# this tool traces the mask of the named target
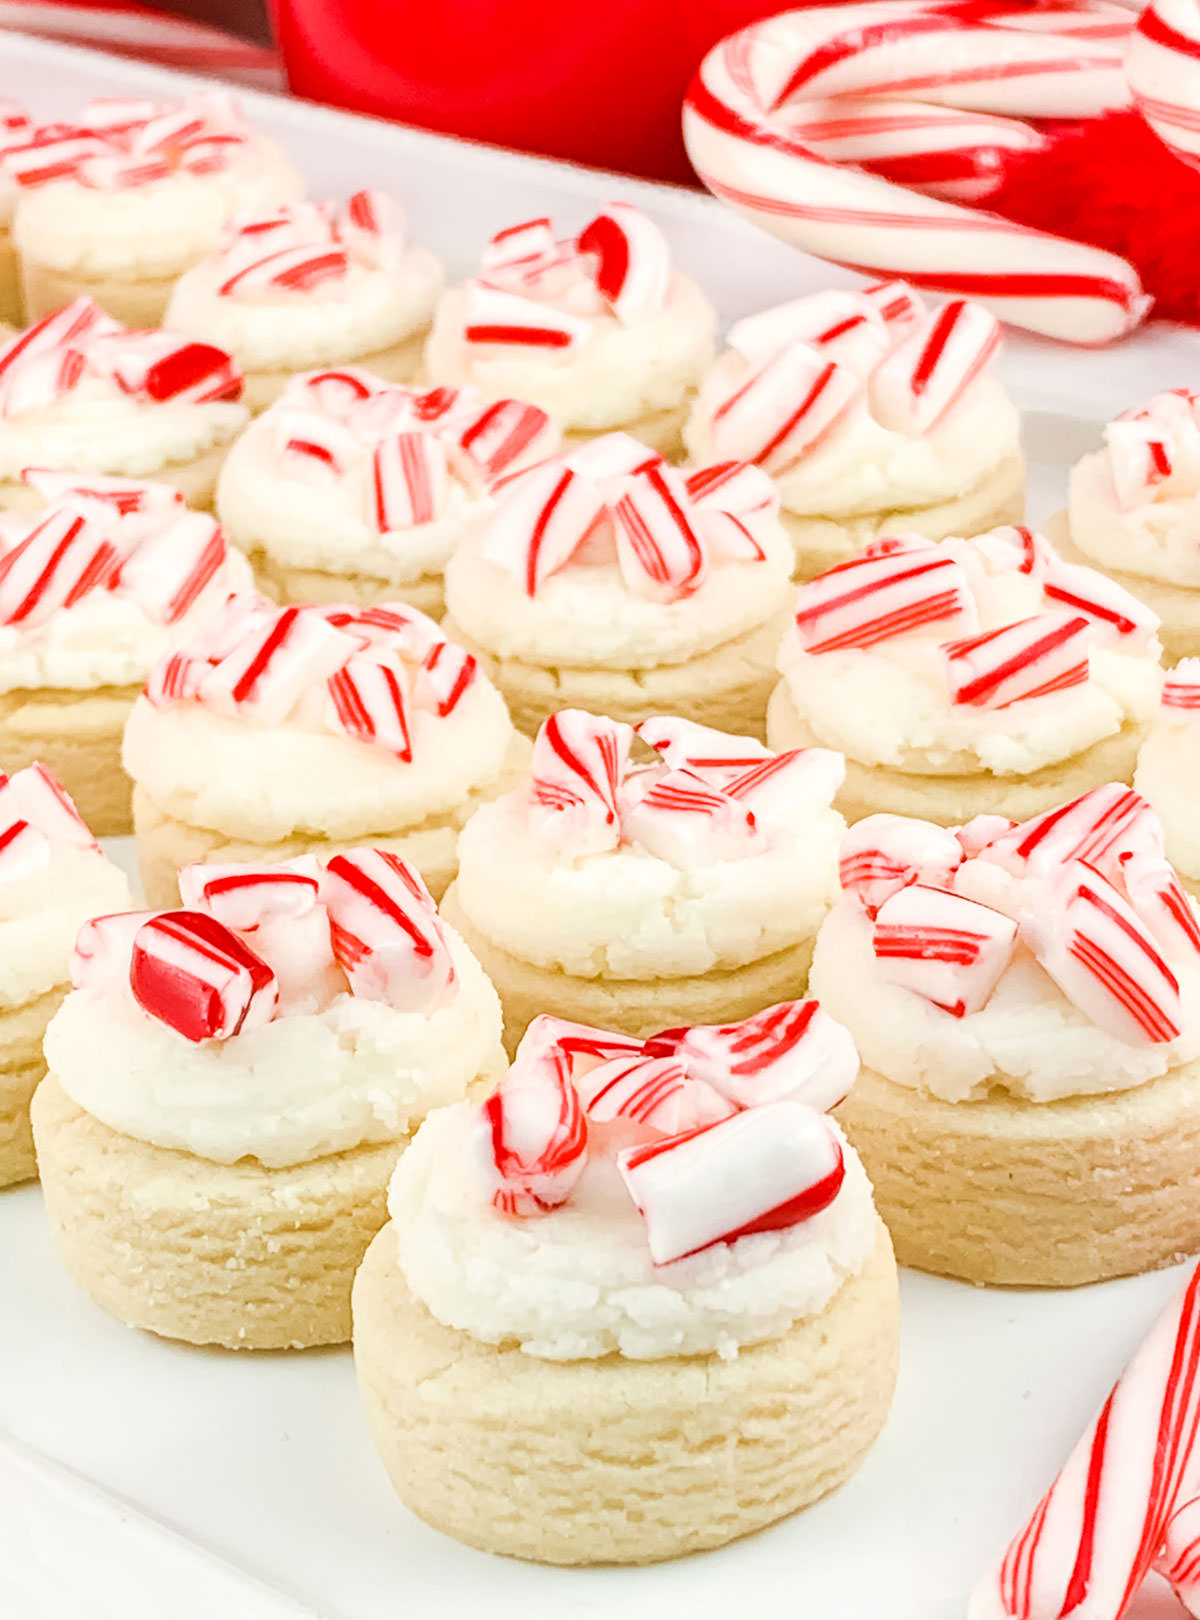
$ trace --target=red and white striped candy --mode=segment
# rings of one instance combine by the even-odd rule
[[[984,297],[1003,318],[1080,343],[1102,343],[1123,335],[1144,316],[1148,304],[1133,267],[1113,254],[1021,226],[947,198],[980,192],[995,167],[996,147],[1027,144],[1037,139],[1023,119],[1091,117],[1127,101],[1119,38],[1027,30],[1025,8],[1009,17],[1009,26],[992,26],[990,17],[921,4],[826,6],[767,18],[733,34],[709,51],[687,95],[684,117],[685,140],[699,175],[716,195],[765,228],[809,252],[884,277],[901,277],[954,294]],[[903,115],[909,123],[905,165],[893,179],[893,150],[885,143],[846,162],[825,155],[805,124],[825,121],[829,108],[859,116],[880,109],[893,125]],[[946,169],[945,108],[992,116],[987,127],[968,132],[960,161]],[[933,196],[915,188],[932,177]]]
[[[29,127],[31,121],[28,113],[18,102],[3,97],[0,101],[0,131],[13,131]]]
[[[942,307],[927,323],[902,340],[874,371],[870,381],[871,409],[877,420],[888,429],[911,434],[925,433],[945,415],[987,367],[1000,347],[1001,335],[997,319],[979,305],[956,299]]]
[[[800,588],[796,622],[802,645],[811,654],[869,647],[936,626],[939,634],[949,631],[972,634],[978,627],[976,607],[961,563],[931,547],[851,560],[832,569]]]
[[[276,446],[289,476],[310,477],[320,481],[343,476],[354,463],[359,453],[359,441],[356,435],[343,421],[315,409],[285,408],[271,411],[271,422]]]
[[[1196,1503],[1200,1456],[1200,1268],[1196,1269],[1146,1337],[1026,1526],[975,1589],[968,1608],[968,1620],[1122,1620],[1147,1574],[1155,1568],[1170,1580],[1191,1614],[1196,1612]]]
[[[755,365],[797,342],[811,346],[828,360],[834,360],[861,378],[869,374],[894,343],[880,310],[860,293],[841,290],[830,290],[796,299],[740,320],[728,331],[727,344]]]
[[[629,434],[616,430],[573,447],[561,457],[562,463],[596,483],[606,485],[607,481],[636,475],[665,464],[665,458],[658,451],[651,449]]]
[[[460,430],[457,441],[469,462],[485,483],[489,484],[521,465],[531,464],[553,454],[560,444],[561,436],[551,418],[541,408],[516,400],[501,400],[482,406]]]
[[[96,848],[96,841],[77,809],[74,801],[52,772],[38,761],[8,777],[0,773],[0,825],[7,826],[18,820],[26,821],[53,843],[60,842],[83,848]]]
[[[713,411],[710,428],[713,455],[754,462],[774,474],[784,471],[821,440],[861,396],[861,386],[855,374],[811,346],[797,342],[768,356]]]
[[[1084,616],[1091,623],[1093,644],[1127,650],[1143,650],[1158,631],[1160,620],[1155,613],[1131,593],[1095,569],[1065,562],[1055,556],[1047,565],[1043,586],[1045,597],[1071,613]]]
[[[642,211],[629,203],[613,202],[585,226],[575,245],[580,252],[596,256],[595,283],[621,322],[631,324],[654,315],[665,306],[670,288],[671,272],[669,249],[661,231]]]
[[[1048,570],[1058,559],[1043,536],[1025,526],[1010,525],[1000,527],[966,541],[951,539],[943,543],[951,553],[968,564],[973,563],[989,578],[1016,572],[1037,584],[1043,583]]]
[[[646,1056],[646,1043],[633,1036],[599,1029],[552,1015],[539,1014],[529,1025],[519,1044],[516,1056],[518,1061],[551,1048],[558,1048],[572,1060],[572,1073],[577,1074],[592,1063],[608,1061],[620,1057]]]
[[[141,606],[164,624],[173,624],[187,614],[229,559],[224,535],[213,517],[197,511],[181,511],[175,519],[142,540],[120,566],[118,585],[122,591],[133,596]]]
[[[349,269],[350,259],[344,247],[330,242],[317,242],[275,247],[233,271],[216,288],[219,297],[244,297],[267,291],[310,292],[328,282],[344,279]]]
[[[166,708],[173,704],[198,698],[204,680],[210,672],[211,666],[208,660],[191,655],[181,650],[177,650],[165,656],[150,672],[144,692],[145,699],[155,708]]]
[[[410,717],[409,673],[398,657],[378,652],[373,656],[357,655],[349,658],[327,681],[329,699],[327,713],[331,728],[357,741],[380,748],[406,762],[411,762],[413,757]]]
[[[414,678],[413,693],[415,707],[431,709],[440,718],[445,718],[455,710],[480,673],[476,658],[454,643],[439,639],[426,653]]]
[[[649,854],[683,870],[739,858],[753,849],[757,827],[753,813],[741,803],[712,787],[688,770],[678,769],[659,776],[645,792],[625,805],[621,826],[626,840],[642,847]]]
[[[952,702],[962,705],[997,710],[1087,684],[1092,630],[1088,619],[1063,613],[1047,612],[967,638],[946,643],[942,646],[946,676]]]
[[[1014,830],[1018,824],[1007,817],[990,814],[980,814],[967,823],[953,830],[956,839],[968,859],[977,856],[996,840]]]
[[[430,433],[406,432],[384,438],[374,449],[373,462],[374,523],[379,533],[383,534],[436,522],[444,513],[449,484],[449,462],[446,447]]]
[[[1124,65],[1136,105],[1153,131],[1176,156],[1193,167],[1200,167],[1200,19],[1187,0],[1153,0],[1145,7],[1129,41]]]
[[[738,737],[673,716],[654,716],[634,727],[638,735],[673,768],[686,770],[748,809],[759,823],[783,822],[807,806],[829,806],[844,778],[846,764],[840,754],[817,748],[774,753],[751,738]]]
[[[403,212],[396,200],[387,194],[373,189],[363,189],[351,195],[337,211],[335,217],[337,234],[355,258],[374,268],[394,268],[399,262],[405,249],[405,221]]]
[[[524,1050],[524,1043],[507,1075],[480,1109],[480,1152],[495,1208],[512,1215],[536,1215],[565,1203],[587,1162],[587,1121],[570,1077],[568,1057],[557,1045],[546,1045]]]
[[[850,1033],[827,1014],[816,1000],[808,999],[776,1004],[738,1023],[725,1026],[695,1026],[659,1032],[646,1043],[647,1052],[680,1057],[691,1080],[704,1082],[739,1108],[754,1108],[786,1098],[823,1112],[835,1107],[846,1098],[858,1073],[859,1059]]]
[[[664,1265],[718,1244],[734,1242],[753,1233],[778,1230],[799,1224],[834,1202],[844,1179],[843,1152],[833,1128],[821,1114],[795,1101],[785,1100],[738,1112],[722,1121],[617,1154],[618,1170],[645,1221],[648,1245],[655,1264]]]
[[[1098,1026],[1130,1045],[1173,1041],[1183,1029],[1179,982],[1147,927],[1116,888],[1098,870],[1082,861],[1073,861],[1041,878],[1036,906],[1029,907],[1021,922],[1021,937],[1069,1001]]]
[[[62,351],[78,348],[91,340],[121,332],[122,328],[102,311],[90,297],[81,297],[16,334],[0,347],[0,381],[6,393],[14,373],[22,369],[36,356],[61,356]]]
[[[540,217],[512,225],[496,233],[485,247],[481,257],[481,265],[486,272],[538,261],[555,252],[557,247],[551,220],[547,217]]]
[[[311,372],[292,379],[288,384],[287,395],[300,403],[344,419],[379,390],[379,380],[360,367],[347,366],[342,368]]]
[[[531,802],[547,814],[547,830],[582,854],[615,849],[621,840],[621,820],[618,796],[627,768],[633,733],[631,726],[568,708],[549,717],[542,725],[534,741],[531,763]]]
[[[100,916],[83,923],[76,940],[69,961],[70,982],[75,989],[108,991],[123,988],[129,985],[131,959],[134,941],[143,924],[157,914],[146,909]]]
[[[240,933],[254,932],[267,922],[298,919],[316,907],[321,867],[314,856],[305,855],[278,864],[224,863],[193,863],[181,869],[179,876],[180,899],[185,908],[206,910],[226,926]]]
[[[0,623],[34,629],[60,611],[71,608],[92,590],[105,589],[115,581],[121,558],[104,525],[90,521],[68,505],[51,509],[17,545],[0,557]]]
[[[105,142],[87,131],[67,126],[51,126],[30,134],[30,138],[20,143],[6,146],[2,160],[5,171],[25,189],[30,189],[72,176],[85,159],[103,157],[106,151]]]
[[[957,1019],[982,1010],[1012,958],[1018,925],[1006,915],[958,894],[913,883],[897,891],[880,906],[873,925],[872,946],[882,981],[906,988]]]
[[[22,480],[41,495],[46,503],[50,504],[69,496],[77,496],[111,505],[121,517],[140,516],[156,522],[164,522],[185,508],[182,493],[167,484],[94,474],[85,474],[49,468],[22,468]]]
[[[1132,511],[1154,497],[1155,493],[1175,472],[1174,448],[1170,431],[1147,414],[1121,416],[1109,423],[1104,432],[1114,490],[1121,510]]]
[[[531,598],[548,578],[567,565],[607,513],[602,497],[592,481],[560,463],[550,462],[521,475],[490,522],[481,547],[482,556],[511,575]]]
[[[915,288],[901,280],[891,280],[874,284],[862,290],[860,295],[878,312],[894,339],[904,336],[921,322],[927,314],[925,302]]]
[[[1181,660],[1167,675],[1162,691],[1161,704],[1168,717],[1173,714],[1185,716],[1191,712],[1200,710],[1200,658],[1193,657]]]
[[[1166,956],[1174,961],[1200,953],[1200,929],[1195,910],[1173,867],[1164,858],[1146,854],[1129,854],[1120,860],[1120,875],[1132,907]]]
[[[390,852],[378,849],[360,849],[332,857],[321,876],[320,895],[329,916],[334,956],[349,980],[355,995],[387,1003],[398,1011],[427,1013],[446,1002],[457,978],[447,942],[434,902],[415,868]]]
[[[1121,857],[1127,854],[1164,855],[1163,836],[1158,818],[1146,800],[1124,784],[1110,783],[1089,791],[1056,808],[997,835],[982,852],[982,858],[1004,866],[1018,877],[1054,871],[1072,861],[1084,861],[1108,874],[1116,874]]]
[[[921,883],[934,887],[947,887],[964,859],[964,849],[958,838],[949,830],[924,821],[888,814],[873,814],[854,824],[846,834],[839,849],[839,880],[843,891],[853,895],[872,918],[887,901],[910,884]]]
[[[637,724],[634,729],[638,736],[673,768],[687,769],[722,789],[747,771],[777,757],[764,745],[752,738],[733,735],[674,715],[655,715]]]
[[[729,1117],[736,1108],[704,1082],[689,1078],[678,1058],[638,1055],[616,1057],[572,1077],[588,1118],[597,1124],[626,1120],[647,1126],[665,1135],[675,1135]]]
[[[204,911],[179,910],[154,915],[142,924],[134,937],[129,970],[129,984],[137,1002],[148,1013],[193,1043],[211,1039],[226,1039],[269,1022],[277,1010],[277,985],[270,967],[231,930]]]
[[[330,679],[356,651],[356,641],[333,627],[322,615],[294,606],[277,610],[264,622],[247,631],[205,676],[200,694],[204,703],[223,713],[247,719],[261,726],[281,725],[307,688]]]
[[[710,464],[703,468],[683,470],[688,497],[699,513],[719,513],[736,518],[745,523],[762,516],[776,517],[780,504],[779,490],[770,476],[751,462],[733,460]]]
[[[585,318],[520,295],[472,281],[467,288],[463,336],[465,343],[483,346],[516,346],[558,352],[570,350],[586,341],[591,331],[591,323]]]
[[[636,594],[648,595],[667,601],[677,601],[693,593],[703,582],[707,572],[705,551],[688,509],[686,486],[681,475],[664,465],[654,465],[626,479],[622,490],[610,506],[619,567],[627,587]]]
[[[110,377],[124,392],[155,402],[174,401],[200,403],[240,399],[244,381],[233,357],[214,345],[191,341],[160,330],[141,332],[122,332],[102,339],[89,348],[88,364]]]

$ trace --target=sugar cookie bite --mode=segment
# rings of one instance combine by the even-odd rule
[[[144,891],[154,906],[175,903],[179,868],[200,861],[275,861],[308,851],[324,857],[366,843],[397,852],[418,869],[436,898],[454,876],[457,832],[480,802],[513,786],[527,770],[530,744],[514,732],[502,699],[472,656],[446,639],[432,620],[400,603],[367,608],[339,605],[278,607],[257,595],[231,596],[222,614],[191,642],[159,663],[129,717],[123,744],[123,764],[134,782],[134,819]]]
[[[778,653],[782,680],[769,701],[767,741],[776,750],[817,744],[842,751],[848,764],[838,806],[851,822],[876,811],[912,815],[950,826],[990,812],[1024,819],[1108,779],[1131,780],[1138,749],[1153,718],[1162,682],[1156,616],[1133,596],[1096,571],[1064,562],[1042,537],[1026,528],[1008,527],[975,537],[934,543],[909,534],[882,539],[800,588],[795,623]]]
[[[6,162],[7,154],[32,144],[38,137],[38,132],[27,112],[18,102],[0,98],[0,322],[18,327],[24,323],[24,304],[21,290],[19,262],[12,236],[12,222],[20,189]]]
[[[611,434],[504,481],[496,492],[499,508],[482,532],[465,537],[446,567],[447,632],[483,658],[508,702],[517,726],[531,734],[558,708],[577,707],[632,723],[657,713],[670,713],[718,729],[762,739],[775,659],[794,597],[789,543],[778,522],[776,495],[766,475],[748,465],[729,463],[682,473],[626,434]]]
[[[406,382],[418,376],[422,347],[443,282],[441,267],[432,252],[410,241],[400,206],[386,193],[362,189],[338,205],[311,202],[286,205],[270,211],[239,215],[227,226],[218,248],[183,274],[172,291],[163,324],[229,351],[245,376],[245,403],[257,412],[279,396],[290,376],[320,367],[358,364],[387,379]]]
[[[240,373],[226,352],[161,330],[131,331],[117,324],[89,298],[81,298],[0,344],[0,507],[32,504],[21,474],[29,467],[163,481],[174,486],[193,507],[210,507],[220,465],[229,445],[247,421]]]
[[[26,471],[28,491],[46,505],[31,514],[0,513],[0,758],[12,769],[41,760],[61,779],[94,833],[103,837],[131,832],[131,786],[120,764],[123,728],[151,670],[161,658],[196,634],[219,612],[231,591],[244,591],[252,581],[248,562],[229,545],[211,515],[186,509],[178,492],[164,484],[42,469]]]
[[[279,399],[238,438],[222,469],[216,501],[226,531],[250,556],[263,591],[284,602],[402,600],[438,618],[444,609],[442,574],[451,554],[464,537],[484,526],[494,510],[493,488],[500,479],[558,451],[561,437],[544,410],[515,400],[487,402],[474,389],[397,387],[358,367],[313,372],[290,381]]]
[[[114,98],[89,101],[73,123],[46,125],[28,148],[4,154],[3,167],[17,180],[21,193],[13,223],[28,317],[38,319],[84,295],[118,319],[137,328],[159,325],[177,277],[216,247],[224,227],[240,211],[258,212],[301,199],[304,183],[279,144],[249,127],[233,94],[212,86],[173,102]]]
[[[776,755],[751,738],[731,736],[670,716],[653,716],[635,729],[640,758],[633,759],[634,727],[569,709],[546,721],[534,743],[531,781],[477,810],[459,837],[457,877],[443,908],[477,954],[501,996],[510,1051],[540,1011],[645,1037],[669,1025],[732,1022],[803,993],[816,930],[837,892],[837,848],[846,825],[831,804],[844,772],[840,756],[818,748]]]
[[[401,1500],[430,1525],[481,1549],[553,1564],[645,1563],[718,1546],[814,1502],[853,1474],[887,1418],[897,1363],[898,1304],[895,1264],[861,1164],[825,1111],[853,1084],[857,1061],[850,1038],[813,1002],[794,1002],[730,1028],[677,1028],[645,1043],[544,1017],[532,1025],[509,1072],[489,1099],[436,1110],[426,1121],[391,1181],[388,1224],[373,1241],[354,1285],[355,1364],[375,1442]]]
[[[45,1038],[49,1074],[38,1089],[32,1111],[48,1215],[60,1255],[71,1276],[100,1306],[123,1322],[172,1338],[233,1348],[298,1348],[348,1339],[351,1280],[367,1244],[386,1218],[385,1189],[396,1160],[428,1109],[456,1101],[503,1070],[498,999],[470,952],[444,923],[415,871],[389,852],[366,848],[333,858],[324,869],[310,855],[273,866],[197,865],[181,875],[185,909],[100,916],[83,927],[72,962],[73,985]]]
[[[1188,891],[1200,894],[1200,658],[1183,659],[1166,675],[1158,714],[1139,754],[1134,780],[1135,789],[1145,797],[1162,823],[1166,854]]]
[[[38,1174],[28,1111],[32,1096],[46,1069],[41,1046],[45,1028],[69,988],[71,948],[79,929],[92,914],[129,906],[129,889],[124,875],[103,854],[61,784],[39,763],[6,776],[0,773],[0,1189]]]
[[[611,203],[572,239],[556,240],[551,219],[533,219],[499,232],[486,247],[479,273],[463,286],[448,289],[439,305],[425,355],[426,376],[435,383],[471,384],[490,398],[518,397],[543,407],[569,437],[586,438],[620,429],[671,457],[682,449],[681,431],[692,396],[713,354],[716,313],[697,285],[672,268],[669,246],[656,224],[632,204]]]
[[[903,530],[935,540],[1021,520],[1024,512],[1024,469],[1017,408],[989,369],[1000,344],[999,322],[982,307],[959,299],[929,311],[918,293],[900,281],[856,291],[831,291],[804,297],[736,322],[727,337],[728,346],[702,384],[684,434],[689,456],[701,463],[732,458],[754,462],[772,475],[781,496],[782,520],[794,544],[797,576],[805,580],[850,557],[879,535]]]
[[[1071,471],[1067,510],[1053,519],[1048,532],[1063,555],[1102,570],[1146,604],[1161,619],[1161,636],[1168,662],[1200,653],[1200,395],[1183,388],[1157,394],[1145,404],[1126,412],[1107,425],[1102,448],[1083,457]]]
[[[902,1263],[983,1283],[1064,1286],[1165,1266],[1200,1247],[1200,931],[1195,908],[1163,853],[1162,829],[1146,800],[1122,784],[1107,784],[1022,824],[984,815],[956,830],[884,814],[853,826],[840,851],[843,895],[818,934],[809,988],[857,1042],[864,1068],[838,1116],[863,1159]]]

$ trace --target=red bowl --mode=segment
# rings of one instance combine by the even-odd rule
[[[554,0],[307,0],[273,0],[275,24],[290,86],[299,95],[451,134],[659,179],[692,179],[680,134],[680,105],[688,82],[705,51],[724,34],[780,9],[779,0],[692,0],[684,7],[658,0],[591,0],[580,13]]]

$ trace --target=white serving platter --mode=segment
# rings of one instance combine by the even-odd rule
[[[722,1620],[740,1611],[823,1620],[962,1620],[972,1583],[1027,1514],[1180,1276],[1179,1270],[1071,1292],[988,1291],[908,1273],[903,1280],[903,1366],[892,1420],[859,1475],[836,1495],[783,1525],[716,1553],[642,1570],[557,1571],[486,1557],[429,1531],[394,1499],[364,1430],[348,1351],[240,1356],[178,1347],[115,1325],[76,1291],[59,1270],[35,1185],[0,1195],[0,1618],[10,1620],[424,1620],[428,1616],[524,1620],[528,1614]],[[487,234],[522,217],[549,212],[570,228],[611,195],[634,197],[667,229],[680,264],[706,286],[726,320],[811,289],[855,281],[758,233],[703,197],[436,138],[288,100],[244,94],[253,117],[286,144],[319,196],[377,184],[402,197],[417,234],[443,255],[452,273],[468,270]],[[1200,383],[1200,334],[1153,327],[1114,351],[1086,353],[1023,337],[1011,341],[1001,370],[1028,416],[1032,519],[1042,520],[1061,504],[1067,464],[1096,441],[1103,420],[1157,388]],[[90,95],[177,94],[179,75],[6,34],[0,40],[0,96],[18,96],[40,115],[67,114]],[[1165,1620],[1182,1612],[1161,1584],[1149,1583],[1131,1620]]]

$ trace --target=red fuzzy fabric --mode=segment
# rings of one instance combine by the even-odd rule
[[[1136,265],[1146,290],[1155,297],[1154,316],[1200,325],[1200,174],[1170,153],[1136,112],[1120,112],[1091,122],[1053,126],[1051,150],[1015,160],[1008,168],[1001,188],[984,206],[1013,220],[1112,251]]]

